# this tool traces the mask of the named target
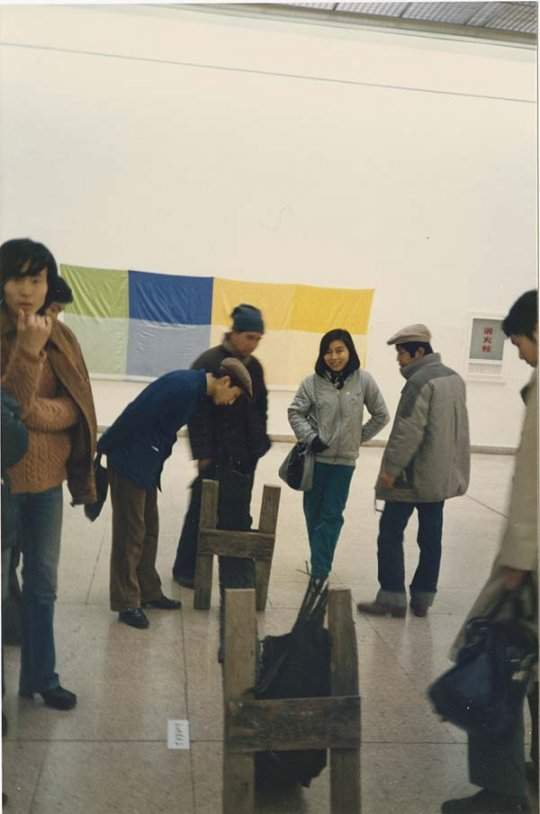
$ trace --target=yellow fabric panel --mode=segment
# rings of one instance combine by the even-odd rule
[[[351,334],[366,334],[368,330],[369,320],[374,289],[363,290],[328,288],[298,285],[295,292],[294,308],[292,321],[288,327],[293,330],[310,331],[323,334],[332,329],[337,328],[347,329]]]
[[[303,331],[316,333],[321,335],[334,328],[345,328],[353,334],[367,334],[374,289],[343,289],[289,284],[255,283],[214,278],[212,313],[212,325],[229,327],[231,323],[230,315],[234,307],[241,303],[248,303],[261,309],[267,331]]]
[[[293,312],[296,286],[287,284],[255,283],[214,278],[212,309],[212,326],[225,326],[230,330],[231,320],[230,315],[234,307],[242,303],[253,305],[262,311],[266,330],[285,330],[290,327]]]

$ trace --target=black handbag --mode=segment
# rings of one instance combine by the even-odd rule
[[[293,489],[303,491],[308,491],[312,488],[314,465],[314,456],[309,447],[301,442],[297,442],[291,449],[284,460],[279,469],[279,477]]]
[[[436,712],[444,719],[470,733],[500,737],[511,728],[520,714],[538,656],[538,643],[536,637],[523,623],[520,596],[523,586],[516,591],[506,592],[488,615],[471,619],[465,627],[465,643],[458,653],[456,665],[437,679],[428,689],[428,695]],[[509,603],[513,603],[515,612],[513,618],[502,620],[495,619],[502,608]]]
[[[331,693],[331,647],[329,631],[323,626],[328,597],[328,585],[326,580],[311,578],[294,626],[289,633],[279,636],[266,636],[262,644],[262,653],[254,697],[262,699],[329,697]],[[327,751],[323,749],[307,749],[309,750],[256,752],[255,758],[256,783],[259,788],[278,790],[298,783],[308,788],[312,780],[320,774],[327,764]]]

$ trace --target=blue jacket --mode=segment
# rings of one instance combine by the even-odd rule
[[[160,377],[145,388],[125,409],[99,440],[97,447],[98,453],[106,454],[111,467],[143,489],[150,489],[160,485],[160,476],[164,462],[170,456],[179,429],[186,424],[201,404],[206,394],[206,374],[204,370],[172,371]]]

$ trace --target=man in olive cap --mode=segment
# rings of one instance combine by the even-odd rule
[[[209,401],[222,413],[228,412],[236,402],[249,400],[253,393],[251,377],[245,366],[233,358],[223,358],[219,366],[213,373],[202,370],[173,371],[160,377],[146,387],[126,408],[101,437],[97,446],[98,454],[107,456],[113,520],[110,577],[110,608],[118,613],[118,620],[140,630],[150,625],[143,608],[175,610],[182,604],[163,595],[160,578],[155,566],[159,531],[157,492],[164,463],[171,453],[180,428]],[[86,506],[88,519],[95,519],[97,512]]]
[[[380,523],[378,541],[378,577],[380,588],[374,602],[362,602],[357,605],[359,612],[375,615],[406,616],[407,601],[405,583],[403,540],[405,528],[412,513],[416,508],[419,522],[417,541],[420,551],[419,562],[410,586],[410,607],[416,616],[425,616],[435,597],[440,566],[444,500],[464,494],[468,486],[470,466],[469,428],[464,380],[454,371],[442,364],[440,354],[432,352],[430,330],[424,324],[413,324],[402,329],[388,339],[387,344],[396,346],[398,364],[406,382],[401,394],[393,426],[383,456],[376,487],[376,498],[386,500]]]

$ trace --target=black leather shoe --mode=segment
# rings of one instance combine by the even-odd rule
[[[525,814],[530,811],[530,807],[526,798],[500,794],[484,789],[474,795],[466,798],[450,800],[443,803],[441,809],[442,814]]]
[[[42,697],[45,705],[58,710],[65,711],[73,709],[77,703],[77,697],[75,693],[68,691],[59,685],[56,687],[39,693]],[[25,698],[32,699],[35,693],[31,692],[26,692],[19,689],[19,695]]]
[[[166,610],[173,610],[180,609],[182,605],[181,600],[174,600],[162,595],[159,599],[146,602],[142,603],[143,608],[150,608]]]
[[[410,601],[410,607],[414,615],[418,617],[426,617],[429,610],[429,606],[418,602]]]
[[[136,628],[141,629],[145,629],[149,627],[149,621],[143,610],[140,608],[136,608],[132,609],[129,609],[119,612],[118,617],[119,621]]]
[[[188,575],[177,574],[173,572],[173,580],[179,585],[185,588],[192,589],[194,588],[194,577],[186,576]]]
[[[77,703],[77,698],[76,694],[63,688],[60,685],[50,690],[44,691],[40,693],[46,706],[59,710],[69,710],[75,707]]]

